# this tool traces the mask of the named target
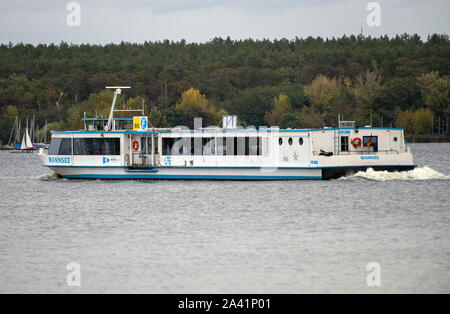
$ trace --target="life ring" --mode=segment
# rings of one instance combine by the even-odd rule
[[[354,148],[357,148],[362,146],[362,142],[361,138],[357,138],[359,137],[355,138],[351,141],[351,145],[352,144]]]
[[[139,142],[135,140],[135,142],[134,140],[132,146],[134,150],[134,151],[138,151],[139,149]]]

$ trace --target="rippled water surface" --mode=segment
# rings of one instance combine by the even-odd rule
[[[370,172],[332,181],[248,182],[176,181],[74,181],[54,179],[33,154],[14,154],[0,150],[0,293],[25,292],[74,292],[223,293],[391,292],[450,292],[450,144],[413,144],[412,149],[419,168],[410,173],[397,175]],[[81,287],[67,287],[67,263],[76,262],[81,265]],[[378,262],[381,267],[381,287],[367,287],[368,262]]]

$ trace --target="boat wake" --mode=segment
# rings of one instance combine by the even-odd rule
[[[344,180],[348,179],[361,178],[369,180],[378,181],[388,181],[395,180],[410,181],[433,180],[450,180],[450,176],[447,176],[432,169],[426,166],[424,167],[416,168],[412,170],[403,172],[374,171],[376,170],[370,168],[365,171],[361,171],[352,175],[340,178]]]
[[[55,173],[50,173],[52,174],[47,174],[40,177],[39,179],[43,180],[44,181],[54,181],[61,180],[62,178],[62,177]]]

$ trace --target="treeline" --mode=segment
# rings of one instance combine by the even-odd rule
[[[165,41],[140,44],[125,43],[102,46],[94,45],[70,45],[63,42],[58,45],[42,45],[12,44],[0,46],[0,141],[8,142],[15,115],[24,121],[34,115],[40,127],[48,120],[51,129],[79,128],[81,115],[85,112],[90,116],[107,116],[112,93],[104,90],[104,86],[129,85],[133,87],[118,100],[121,107],[141,107],[143,102],[154,126],[163,127],[181,125],[192,126],[193,116],[203,116],[206,124],[218,124],[222,114],[237,114],[242,125],[277,125],[281,127],[311,127],[336,126],[338,113],[346,120],[357,120],[360,125],[368,124],[405,127],[409,134],[448,133],[450,74],[450,42],[448,36],[435,34],[423,41],[418,35],[404,35],[393,38],[385,37],[377,38],[354,36],[332,39],[312,38],[289,40],[235,40],[216,38],[204,44]]]

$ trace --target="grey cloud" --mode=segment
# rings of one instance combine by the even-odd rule
[[[447,16],[450,9],[450,0],[375,0],[382,4],[382,27],[366,27],[366,4],[374,0],[198,0],[154,0],[150,1],[138,0],[78,0],[82,10],[82,28],[67,27],[66,18],[68,13],[65,9],[70,0],[48,0],[32,1],[20,0],[10,1],[0,0],[0,42],[19,42],[44,43],[64,41],[78,43],[102,43],[126,41],[138,42],[168,39],[173,40],[184,39],[195,42],[206,41],[218,36],[223,37],[229,36],[236,39],[249,38],[288,38],[314,36],[329,37],[356,34],[364,27],[364,34],[375,36],[387,34],[391,36],[401,33],[417,33],[423,37],[431,33],[449,33],[450,21]]]
[[[0,12],[5,13],[13,11],[30,12],[37,12],[57,9],[63,7],[65,8],[68,3],[74,1],[80,3],[82,7],[85,5],[89,7],[114,7],[129,11],[130,10],[151,10],[156,13],[165,14],[177,11],[205,9],[215,7],[232,7],[250,11],[264,11],[276,9],[287,9],[302,6],[316,6],[329,5],[334,3],[345,2],[350,0],[96,0],[92,1],[82,0],[41,0],[37,1],[23,0],[7,0],[0,2]]]

